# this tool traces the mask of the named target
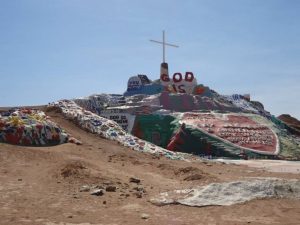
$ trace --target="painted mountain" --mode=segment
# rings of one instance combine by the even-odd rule
[[[86,97],[69,100],[62,100],[49,105],[47,110],[53,107],[60,111],[69,119],[85,130],[116,141],[137,151],[145,151],[163,155],[173,158],[179,158],[184,156],[180,153],[190,153],[204,157],[257,158],[284,159],[296,160],[300,158],[299,121],[287,115],[276,118],[264,109],[263,104],[251,100],[249,95],[221,95],[206,86],[198,84],[192,73],[188,72],[183,76],[179,73],[175,73],[172,79],[162,74],[161,79],[152,82],[146,75],[139,75],[129,78],[127,89],[124,94],[97,94]],[[6,112],[2,112],[0,116],[0,141],[18,145],[52,145],[64,143],[73,139],[49,119],[44,112],[32,109],[17,109]]]

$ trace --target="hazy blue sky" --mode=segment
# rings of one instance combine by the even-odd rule
[[[86,96],[95,93],[124,93],[128,78],[139,73],[147,74],[151,79],[158,79],[162,53],[160,46],[151,43],[148,39],[161,39],[161,30],[166,29],[167,41],[180,45],[178,49],[167,49],[167,60],[171,74],[177,72],[193,71],[199,83],[207,85],[221,94],[250,93],[253,100],[261,101],[272,114],[290,113],[300,120],[300,1],[293,0],[150,0],[13,0],[0,0],[0,75],[1,81],[0,106],[43,104],[60,99]]]

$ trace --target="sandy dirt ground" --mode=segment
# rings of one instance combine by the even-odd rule
[[[161,192],[194,187],[214,182],[232,181],[249,177],[261,177],[300,178],[299,173],[275,172],[266,171],[261,168],[249,167],[245,165],[226,164],[222,162],[194,162],[174,161],[131,150],[121,146],[114,142],[103,139],[80,129],[57,113],[51,112],[50,117],[67,131],[82,142],[82,146],[69,143],[52,147],[25,147],[0,144],[0,224],[7,225],[14,224],[73,225],[106,224],[110,225],[137,224],[168,224],[172,225],[211,224],[299,224],[300,218],[300,201],[295,199],[261,199],[231,206],[189,207],[181,205],[169,205],[160,207],[150,204],[149,199]],[[83,185],[103,187],[118,187],[115,191],[105,193],[101,196],[93,196],[90,192],[80,191]],[[140,184],[129,181],[132,177],[140,179]]]
[[[275,160],[237,160],[219,159],[215,161],[229,163],[231,164],[246,165],[250,167],[260,168],[264,170],[272,172],[288,173],[292,173],[299,174],[300,176],[300,161],[295,161]]]

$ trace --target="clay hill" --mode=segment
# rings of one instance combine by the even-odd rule
[[[300,136],[300,121],[288,114],[283,114],[278,117],[278,119],[279,119],[285,123],[285,124],[289,126],[290,129],[289,129],[292,133],[297,135]]]
[[[252,100],[249,95],[222,95],[197,82],[192,73],[188,71],[185,76],[176,72],[171,80],[164,72],[159,80],[150,81],[146,75],[139,75],[129,78],[126,91],[122,94],[96,94],[86,97],[59,100],[46,106],[30,107],[1,108],[0,116],[0,224],[89,225],[112,224],[299,224],[300,214],[300,182],[299,178],[300,138],[293,133],[296,128],[289,128],[290,124],[282,118],[277,118],[264,109],[263,104]]]

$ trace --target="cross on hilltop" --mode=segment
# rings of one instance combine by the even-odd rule
[[[165,63],[165,46],[169,46],[178,48],[179,46],[172,44],[166,42],[165,39],[165,32],[163,29],[163,41],[161,42],[162,41],[151,40],[149,41],[154,42],[160,44],[162,44],[163,48],[163,63]]]

